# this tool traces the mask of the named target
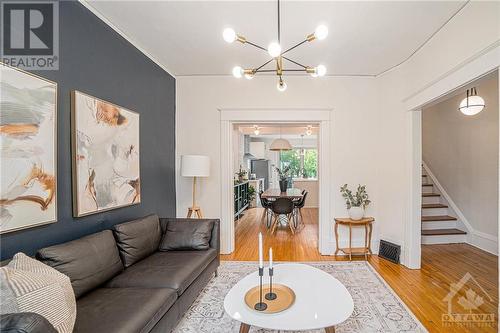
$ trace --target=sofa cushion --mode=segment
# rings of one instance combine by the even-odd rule
[[[125,267],[128,267],[140,260],[157,251],[161,237],[161,230],[158,215],[150,215],[145,217],[128,222],[119,224],[114,226],[114,232],[120,255]]]
[[[2,306],[2,312],[6,303],[12,303],[4,310],[18,312],[25,312],[36,313],[46,318],[55,329],[59,332],[72,332],[76,316],[76,305],[74,293],[69,278],[63,274],[39,261],[29,257],[22,253],[17,253],[7,266],[0,268],[0,282],[3,288],[11,289],[6,293],[2,292],[0,299]]]
[[[214,224],[214,220],[204,220],[202,221],[169,221],[168,223],[159,248],[160,251],[179,250],[208,250]]]
[[[42,249],[38,251],[36,257],[43,262],[69,277],[77,298],[109,280],[123,270],[123,266],[119,256],[118,251],[112,232],[108,229],[76,240]]]
[[[77,301],[77,315],[74,333],[85,332],[93,333],[96,332],[104,332],[108,333],[119,332],[149,332],[175,302],[177,298],[176,291],[167,288],[155,289],[133,288],[98,288],[84,296]]]
[[[23,333],[27,332],[32,333],[57,333],[57,331],[44,316],[31,312],[21,312],[19,313],[11,313],[0,316],[0,332],[5,333]]]
[[[178,295],[181,295],[189,286],[217,256],[217,251],[213,249],[203,251],[178,251],[158,252],[128,268],[121,274],[116,277],[106,284],[106,287],[116,288],[131,287],[156,288],[161,288],[165,287],[177,290]]]

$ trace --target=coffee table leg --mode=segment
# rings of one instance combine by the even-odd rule
[[[325,333],[335,333],[335,328],[336,327],[333,326],[325,328]]]
[[[243,323],[241,323],[239,333],[248,333],[250,328],[250,325]],[[332,332],[334,332],[333,330]]]

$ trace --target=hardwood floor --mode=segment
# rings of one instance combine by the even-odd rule
[[[385,280],[430,332],[497,332],[498,322],[498,257],[466,244],[447,244],[443,245],[422,245],[422,268],[418,270],[412,270],[400,265],[394,264],[375,255],[369,257],[368,261]],[[236,249],[231,255],[221,255],[221,260],[254,261],[258,260],[258,253],[255,244],[259,230],[263,233],[265,248],[273,246],[273,254],[276,261],[332,261],[347,260],[346,256],[322,256],[318,250],[318,214],[317,209],[303,209],[305,227],[293,237],[288,229],[283,227],[279,228],[274,236],[268,235],[267,230],[261,220],[262,209],[250,209],[236,224]],[[488,295],[480,295],[484,303],[471,313],[495,313],[495,323],[494,327],[489,326],[481,327],[477,324],[469,327],[461,327],[456,325],[445,327],[442,322],[442,315],[448,312],[448,304],[443,300],[450,291],[450,284],[459,282],[466,273],[470,273]],[[462,296],[466,297],[465,291],[470,287],[477,291],[477,288],[470,279],[465,287],[458,291],[456,299]],[[454,301],[453,306],[454,312],[467,313]],[[357,257],[353,260],[363,260],[363,257]]]

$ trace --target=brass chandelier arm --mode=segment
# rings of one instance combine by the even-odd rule
[[[248,44],[257,48],[263,50],[267,52],[267,49],[261,46],[247,40],[246,43],[247,44]]]
[[[264,70],[257,70],[253,72],[255,73],[277,73],[277,70],[275,69],[266,69]],[[305,69],[283,69],[282,72],[309,72]]]
[[[282,56],[282,58],[301,67],[304,69],[306,69],[309,67],[307,66],[306,66],[295,61],[289,58]]]
[[[258,72],[262,68],[274,60],[275,59],[270,59],[270,60],[258,67],[253,71]]]
[[[292,50],[296,48],[309,41],[309,40],[305,39],[307,40],[304,40],[291,47],[286,50],[282,52],[282,56],[283,55]]]

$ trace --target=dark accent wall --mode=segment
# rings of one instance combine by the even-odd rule
[[[39,248],[75,239],[88,234],[109,228],[114,224],[130,220],[147,214],[156,213],[161,216],[175,216],[175,79],[163,70],[78,2],[74,1],[61,1],[59,10],[60,24],[60,62],[58,71],[40,71],[35,73],[58,83],[58,120],[57,193],[58,222],[49,225],[1,235],[0,240],[2,260],[8,258],[21,251],[31,255]],[[114,103],[140,113],[141,204],[117,209],[80,218],[73,218],[72,211],[70,100],[70,91],[75,89]]]

